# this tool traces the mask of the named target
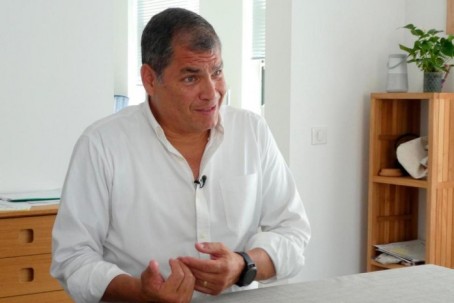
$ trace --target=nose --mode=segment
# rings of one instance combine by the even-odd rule
[[[216,83],[213,79],[207,78],[209,79],[204,79],[201,84],[200,97],[203,100],[210,101],[214,99],[218,93],[217,90]]]

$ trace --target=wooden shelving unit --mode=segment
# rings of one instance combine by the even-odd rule
[[[421,205],[425,205],[423,222],[426,245],[426,263],[434,264],[454,268],[454,93],[372,93],[371,98],[368,208],[367,270],[371,271],[399,267],[395,265],[383,265],[373,260],[377,255],[374,245],[418,239],[418,226],[422,226],[418,219]],[[408,177],[385,177],[377,175],[382,168],[396,167],[395,142],[398,137],[406,133],[428,136],[429,148],[429,166],[427,178],[418,180]]]

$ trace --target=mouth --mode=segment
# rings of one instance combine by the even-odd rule
[[[216,105],[212,105],[214,106],[204,108],[196,109],[197,112],[204,114],[210,114],[214,112],[215,112],[215,111],[217,107]]]

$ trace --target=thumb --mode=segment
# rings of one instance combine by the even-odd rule
[[[161,274],[159,269],[159,265],[157,261],[153,260],[151,260],[143,274],[143,277],[147,280],[152,284],[154,285],[158,285],[164,282],[164,279]]]
[[[218,255],[222,254],[224,250],[222,245],[220,244],[222,243],[203,242],[201,243],[196,243],[195,246],[198,251],[202,253],[213,255]]]
[[[155,260],[151,260],[147,268],[147,272],[148,272],[152,275],[160,274],[159,273],[159,265],[157,261]]]

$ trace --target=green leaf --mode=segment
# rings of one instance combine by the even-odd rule
[[[410,53],[412,52],[412,49],[403,45],[399,44],[400,49]]]
[[[434,35],[442,32],[443,31],[439,30],[432,29],[427,32],[429,35]]]
[[[441,42],[441,52],[445,55],[449,57],[454,57],[454,46],[452,42],[446,39],[442,39]]]
[[[412,24],[408,24],[406,25],[402,28],[411,29],[415,29],[416,27]]]
[[[399,44],[399,48],[407,53],[408,53],[407,60],[408,63],[415,63],[420,70],[428,72],[435,71],[447,71],[448,67],[447,63],[449,60],[454,58],[454,35],[448,35],[446,38],[439,35],[443,31],[432,29],[425,31],[418,28],[412,24],[407,24],[403,28],[409,30],[412,35],[417,36],[414,42],[412,48],[401,44]]]
[[[422,30],[418,29],[412,29],[411,32],[413,35],[418,36],[423,36],[424,34],[424,32]]]

